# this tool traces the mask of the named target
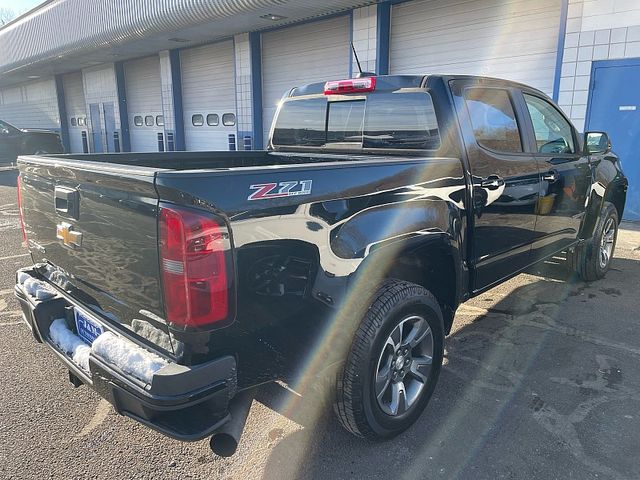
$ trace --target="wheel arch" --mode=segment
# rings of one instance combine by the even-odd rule
[[[366,278],[367,283],[379,284],[388,279],[404,280],[422,286],[431,292],[436,298],[442,310],[445,334],[449,333],[451,329],[455,312],[462,300],[464,275],[460,250],[458,242],[454,241],[447,233],[441,232],[416,238],[403,242],[396,242],[392,245],[370,254],[356,272],[356,278]]]

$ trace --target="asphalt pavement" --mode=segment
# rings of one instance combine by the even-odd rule
[[[561,261],[545,263],[531,273],[523,274],[461,306],[447,342],[445,363],[435,395],[419,421],[403,435],[386,442],[363,441],[343,432],[327,408],[311,407],[293,393],[277,386],[265,387],[253,405],[239,451],[229,460],[213,456],[206,441],[189,444],[171,440],[114,413],[110,405],[87,387],[72,388],[65,369],[45,346],[35,343],[23,321],[13,294],[14,270],[31,262],[21,243],[14,172],[0,172],[0,479],[87,479],[227,479],[349,478],[384,479],[523,479],[640,479],[640,301],[640,226],[623,224],[612,268],[606,279],[586,285],[569,277]]]

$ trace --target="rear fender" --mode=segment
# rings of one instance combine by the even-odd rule
[[[461,249],[463,228],[461,211],[453,204],[438,200],[425,200],[409,205],[385,206],[401,208],[387,208],[368,213],[371,217],[356,220],[337,236],[331,244],[336,246],[336,253],[344,255],[350,252],[367,255],[349,280],[349,296],[367,297],[387,278],[397,278],[424,286],[437,297],[442,307],[445,320],[445,331],[449,331],[455,310],[461,301],[464,282],[463,262]],[[364,231],[371,234],[365,242]],[[364,225],[379,227],[367,230]]]

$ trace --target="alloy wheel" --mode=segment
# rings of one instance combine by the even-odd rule
[[[398,416],[404,414],[416,404],[427,384],[432,363],[434,344],[432,331],[424,317],[417,315],[411,315],[402,319],[392,331],[382,348],[377,365],[374,381],[374,389],[378,405],[385,414],[392,416]]]
[[[603,269],[607,267],[611,259],[613,251],[616,232],[616,223],[614,218],[609,218],[606,222],[604,227],[600,244],[599,261],[600,267]]]

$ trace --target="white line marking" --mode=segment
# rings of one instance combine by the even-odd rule
[[[108,415],[110,411],[110,405],[108,401],[104,399],[101,399],[96,408],[96,412],[92,418],[88,423],[77,435],[76,433],[76,438],[83,437],[91,432],[102,424]]]
[[[24,324],[24,322],[22,321],[17,321],[15,322],[8,322],[0,323],[0,327],[7,326],[12,326]]]
[[[25,253],[23,254],[19,254],[2,257],[0,257],[0,261],[5,260],[17,258],[24,257],[30,255],[29,253]]]

